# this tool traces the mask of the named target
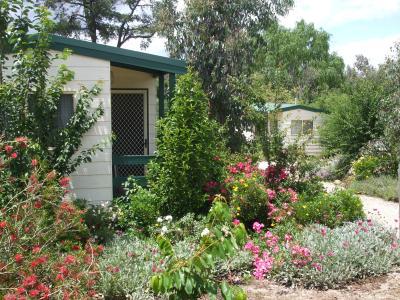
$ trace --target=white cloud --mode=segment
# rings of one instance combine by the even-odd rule
[[[372,20],[387,17],[395,14],[400,11],[400,0],[383,0],[379,1],[373,0],[297,0],[295,3],[295,7],[289,12],[288,16],[281,18],[281,24],[288,27],[293,27],[297,21],[304,19],[308,22],[312,22],[318,27],[322,27],[329,30],[330,28],[348,23],[353,21],[368,20]]]
[[[344,44],[333,45],[332,50],[337,52],[344,60],[347,65],[351,65],[354,63],[356,55],[361,54],[365,56],[369,59],[370,63],[376,66],[384,62],[386,56],[390,55],[390,49],[396,41],[400,42],[400,32],[399,34],[380,38],[374,38],[346,43]]]

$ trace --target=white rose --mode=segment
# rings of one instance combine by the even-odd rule
[[[169,215],[165,217],[165,220],[169,222],[171,222],[173,218],[171,217],[173,216]]]
[[[262,170],[266,170],[268,168],[269,164],[267,161],[261,161],[258,165],[258,169]]]
[[[203,237],[209,235],[210,232],[208,228],[205,228],[201,233],[201,237]]]
[[[160,223],[164,220],[160,217],[158,217],[157,220],[158,223]]]

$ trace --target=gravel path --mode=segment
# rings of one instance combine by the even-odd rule
[[[370,218],[390,229],[398,229],[399,223],[399,203],[395,202],[388,201],[380,198],[364,195],[359,195],[363,205],[364,210],[368,218]],[[338,186],[331,182],[325,182],[323,183],[325,190],[329,193],[331,193],[338,189],[342,189],[342,187]]]

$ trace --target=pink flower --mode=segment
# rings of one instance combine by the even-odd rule
[[[391,244],[391,249],[393,250],[398,248],[398,243],[395,241],[394,240]]]
[[[14,152],[9,156],[14,159],[18,157],[18,154],[15,152]]]
[[[317,271],[322,271],[322,267],[321,264],[317,263],[313,263],[311,264],[313,268],[314,267]]]
[[[254,222],[253,227],[252,227],[255,232],[257,233],[261,233],[262,228],[264,228],[264,224],[256,222]]]
[[[322,236],[326,236],[327,231],[325,227],[324,227],[322,228],[321,229],[321,234]]]
[[[327,254],[328,257],[333,257],[335,255],[333,251],[329,251]]]
[[[237,226],[241,223],[240,222],[238,219],[234,219],[232,223],[233,223],[233,225]]]
[[[256,279],[260,280],[264,278],[266,274],[270,272],[272,270],[274,261],[273,257],[269,256],[268,252],[263,252],[262,257],[256,257],[253,263],[254,268],[253,275],[254,275]]]
[[[17,263],[21,263],[22,262],[24,257],[23,256],[22,254],[16,254],[14,258]]]
[[[4,148],[7,154],[10,154],[12,152],[13,148],[14,147],[10,145],[6,145]]]
[[[270,200],[272,200],[276,198],[276,193],[275,191],[271,189],[267,189],[267,193],[269,201]]]
[[[285,234],[285,237],[284,238],[286,242],[290,242],[293,238],[290,234]]]
[[[63,187],[67,187],[69,185],[70,179],[71,178],[65,177],[64,177],[60,179],[59,182],[60,186]]]
[[[38,160],[36,159],[32,159],[31,164],[31,166],[36,167],[38,164]]]

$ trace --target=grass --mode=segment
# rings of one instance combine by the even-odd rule
[[[364,180],[354,180],[349,184],[349,188],[353,190],[358,193],[364,194],[366,195],[379,197],[391,201],[397,201],[397,179],[390,176],[382,176],[377,177],[371,177]]]

